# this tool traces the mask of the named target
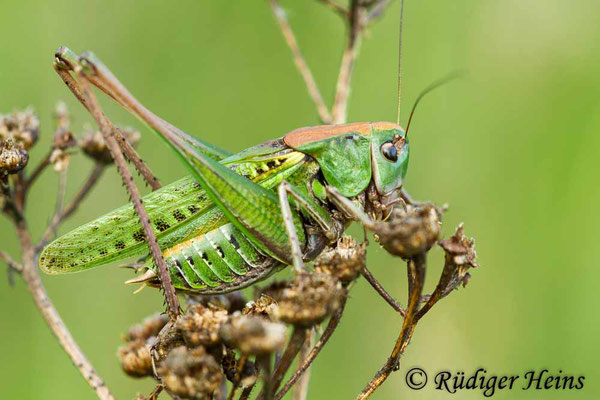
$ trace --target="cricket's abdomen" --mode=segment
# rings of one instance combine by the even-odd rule
[[[205,294],[213,294],[224,293],[240,289],[265,278],[277,269],[282,264],[276,260],[260,253],[233,224],[227,223],[215,229],[166,249],[163,254],[174,285],[177,290]],[[151,262],[146,266],[156,272],[156,266]],[[159,282],[149,281],[154,285]]]

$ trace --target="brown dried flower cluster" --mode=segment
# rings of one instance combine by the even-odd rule
[[[390,219],[385,222],[377,223],[376,227],[374,231],[377,241],[390,253],[406,259],[429,251],[439,238],[441,226],[441,213],[438,207],[431,204],[425,204],[418,206],[408,206],[406,210],[402,207],[396,207]]]
[[[85,154],[96,161],[102,164],[112,164],[113,159],[100,131],[88,130],[80,141],[79,144]],[[124,137],[128,140],[131,145],[135,147],[139,141],[141,136],[139,132],[131,128],[124,128],[120,130]]]

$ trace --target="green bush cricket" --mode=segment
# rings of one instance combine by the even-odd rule
[[[352,220],[360,220],[366,227],[374,220],[384,220],[402,197],[402,184],[406,175],[409,157],[409,145],[404,129],[395,122],[363,122],[341,125],[325,125],[296,129],[279,138],[234,154],[228,152],[187,134],[150,112],[131,94],[93,54],[87,52],[79,56],[63,46],[56,53],[55,67],[62,77],[61,71],[76,71],[152,128],[179,156],[192,175],[145,195],[143,201],[174,286],[178,291],[202,294],[219,294],[241,289],[265,278],[286,265],[293,265],[299,271],[303,269],[303,263],[312,260],[327,246],[336,243]],[[146,255],[148,248],[140,220],[130,203],[64,235],[47,246],[40,255],[39,264],[44,273],[55,274],[76,272],[127,258]],[[153,258],[148,256],[140,270],[144,273],[128,282],[160,286],[159,276]]]

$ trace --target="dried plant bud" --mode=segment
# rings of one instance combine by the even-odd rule
[[[366,263],[366,243],[358,243],[355,239],[350,236],[344,235],[337,243],[336,247],[327,249],[318,256],[314,262],[314,268],[316,273],[323,273],[334,276],[344,283],[348,283],[357,278],[364,267]]]
[[[329,315],[338,308],[340,300],[344,294],[340,281],[333,276],[321,273],[303,274],[299,274],[289,287],[283,289],[280,295],[277,299],[278,305],[275,310],[274,315],[278,320],[298,326],[309,327],[321,322]]]
[[[150,350],[153,342],[141,339],[134,339],[118,349],[118,355],[124,372],[133,377],[138,377],[151,376],[153,371],[152,368],[152,362]]]
[[[113,162],[112,156],[104,140],[102,133],[99,131],[88,130],[84,135],[84,136],[79,143],[79,145],[85,154],[96,161],[103,164],[109,164]],[[139,132],[131,128],[126,128],[119,130],[132,146],[136,146],[139,141],[141,136]]]
[[[70,162],[71,155],[67,151],[57,148],[52,151],[50,158],[50,163],[52,164],[53,168],[56,172],[62,172],[66,170]]]
[[[418,254],[427,252],[435,243],[439,237],[441,220],[441,214],[438,208],[430,204],[425,204],[418,207],[410,207],[407,211],[400,207],[397,207],[389,221],[382,223],[378,223],[375,230],[376,239],[389,253],[405,258],[409,258]]]
[[[5,173],[14,174],[22,170],[27,165],[29,157],[28,153],[22,144],[13,142],[11,138],[0,141],[0,176]]]
[[[277,302],[271,297],[265,294],[261,294],[257,300],[248,302],[241,312],[245,315],[249,315],[260,316],[270,318],[274,311],[277,306]]]
[[[230,318],[228,322],[222,325],[219,334],[222,340],[229,346],[233,348],[238,349],[244,354],[251,355],[258,355],[271,353],[283,349],[286,337],[286,327],[282,324],[270,322],[260,317],[241,315],[236,315]]]
[[[204,348],[200,347],[191,350],[182,346],[173,349],[165,360],[161,362],[158,368],[158,372],[167,390],[174,395],[187,399],[201,400],[214,398],[213,396],[219,391],[221,384],[224,380],[224,376],[219,365],[211,355],[207,354]]]
[[[180,333],[187,346],[192,347],[201,346],[212,346],[220,342],[219,334],[219,330],[222,324],[227,320],[228,314],[225,310],[214,307],[206,307],[201,304],[196,304],[189,307],[187,313],[178,319],[175,327]]]
[[[23,111],[15,111],[10,115],[0,116],[0,139],[11,139],[16,143],[21,144],[25,150],[29,150],[36,142],[39,136],[39,120],[31,108],[29,108]]]
[[[256,383],[258,376],[258,372],[255,363],[251,361],[246,357],[244,357],[243,365],[240,372],[240,364],[243,359],[237,360],[235,354],[232,350],[228,349],[226,353],[222,359],[221,364],[226,377],[229,381],[233,383],[237,381],[239,385],[243,388],[251,386]]]
[[[127,340],[132,340],[141,339],[146,340],[152,337],[156,337],[168,321],[168,316],[161,314],[156,314],[147,318],[140,324],[135,325],[130,328],[128,333],[126,337]]]
[[[226,310],[231,314],[237,311],[241,311],[243,309],[247,302],[242,293],[238,291],[219,295],[187,295],[187,303],[190,305],[197,304],[201,304],[205,306],[212,306]]]
[[[136,377],[140,377],[152,375],[152,362],[150,349],[157,341],[158,334],[168,321],[168,316],[157,314],[147,318],[140,324],[135,325],[129,329],[128,333],[124,337],[126,344],[118,349],[118,354],[123,370],[129,375]]]
[[[70,130],[66,129],[59,128],[55,134],[53,138],[53,145],[54,149],[65,150],[69,148],[77,146],[77,142],[74,136]]]
[[[476,255],[473,238],[469,239],[464,235],[464,231],[463,224],[460,224],[453,235],[448,240],[442,240],[438,243],[444,250],[446,254],[446,263],[454,265],[457,269],[455,278],[454,280],[457,285],[462,282],[464,287],[467,283],[469,278],[468,269],[472,267],[476,267],[480,266],[476,262]]]

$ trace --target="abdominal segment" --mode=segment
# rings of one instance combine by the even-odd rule
[[[175,288],[181,291],[203,294],[212,294],[225,293],[243,288],[267,277],[282,264],[276,260],[260,253],[236,227],[228,223],[213,230],[183,242],[164,250],[163,255]],[[151,260],[146,267],[156,271],[156,267]]]

